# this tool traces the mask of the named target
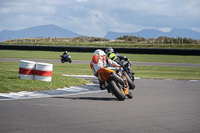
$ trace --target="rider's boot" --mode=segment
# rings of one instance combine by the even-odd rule
[[[99,79],[99,85],[101,90],[105,90],[106,88],[104,83],[102,83]]]

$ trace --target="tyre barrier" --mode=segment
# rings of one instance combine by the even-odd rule
[[[25,60],[20,60],[19,71],[18,77],[21,79],[38,80],[42,81],[51,82],[52,78],[53,64],[37,62]]]
[[[34,72],[36,64],[36,62],[24,60],[20,60],[19,68],[19,72],[18,77],[21,79],[29,79],[34,80]]]
[[[53,64],[46,63],[42,63],[38,62],[36,63],[35,76],[35,80],[37,80],[51,82],[52,78],[52,76]]]

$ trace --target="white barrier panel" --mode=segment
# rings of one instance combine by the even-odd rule
[[[51,82],[52,78],[52,76],[53,64],[43,63],[38,62],[36,63],[35,74],[35,80],[39,80],[44,81]]]
[[[18,77],[21,79],[29,79],[33,80],[34,78],[34,73],[36,62],[24,60],[20,60],[19,68],[19,72]]]

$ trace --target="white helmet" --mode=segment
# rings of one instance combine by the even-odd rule
[[[94,55],[99,55],[103,56],[106,55],[105,52],[99,49],[97,49],[96,51],[95,49]]]
[[[64,52],[67,54],[67,51]]]

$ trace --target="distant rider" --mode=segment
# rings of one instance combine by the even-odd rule
[[[63,57],[67,57],[69,55],[67,51],[66,50],[63,54]]]
[[[120,65],[114,61],[110,59],[106,56],[105,52],[99,49],[97,49],[98,50],[95,50],[93,58],[92,56],[92,61],[90,62],[90,66],[93,71],[93,73],[97,78],[98,76],[98,71],[102,69],[103,68],[108,66],[108,64],[112,65],[114,67],[120,67]],[[106,89],[103,87],[103,82],[102,84],[100,80],[99,79],[100,89],[104,90],[102,89]]]

